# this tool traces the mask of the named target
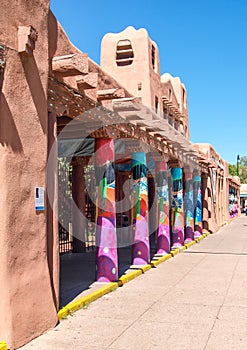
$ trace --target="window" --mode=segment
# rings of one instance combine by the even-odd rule
[[[130,40],[121,40],[117,43],[116,56],[116,60],[117,66],[124,66],[131,65],[133,61],[134,57],[134,54],[132,46]]]
[[[155,96],[155,113],[157,113],[158,112],[159,104],[158,98],[159,97]]]
[[[168,98],[170,102],[172,99],[172,90],[170,89],[169,88],[168,95],[169,93]]]
[[[164,119],[168,119],[167,109],[165,108],[163,108],[163,117]]]
[[[152,67],[155,71],[156,68],[155,61],[156,60],[155,53],[155,49],[154,45],[152,45],[151,54]]]
[[[186,97],[185,90],[183,87],[182,92],[182,100],[184,108],[186,108]]]

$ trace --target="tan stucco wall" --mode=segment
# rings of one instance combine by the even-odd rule
[[[40,0],[11,2],[3,0],[1,4],[0,19],[0,39],[8,48],[2,88],[0,99],[1,119],[0,136],[0,191],[1,195],[0,204],[0,240],[1,244],[0,265],[0,338],[5,340],[11,349],[18,347],[39,334],[52,327],[57,323],[56,305],[57,301],[53,290],[57,288],[49,273],[47,241],[46,218],[47,212],[36,212],[34,208],[34,186],[46,186],[46,165],[48,150],[48,133],[47,90],[49,65],[48,54],[48,25],[49,1]],[[37,30],[39,35],[33,57],[22,57],[17,53],[18,35],[18,26],[31,25]]]
[[[158,47],[155,42],[151,40],[146,29],[143,28],[137,29],[131,26],[119,33],[107,33],[102,40],[101,47],[101,67],[119,82],[132,94],[137,97],[141,97],[142,103],[150,108],[155,109],[156,105],[156,98],[158,101],[158,108],[157,112],[163,114],[163,104],[162,97],[169,95],[169,86],[172,91],[171,101],[173,105],[183,116],[181,122],[186,132],[186,137],[189,138],[188,113],[186,91],[185,86],[181,83],[180,78],[172,76],[166,73],[160,76],[160,60]],[[118,66],[116,62],[116,51],[119,40],[129,40],[132,47],[134,56],[132,64],[124,66]],[[152,60],[152,46],[155,50],[155,66],[153,69]],[[184,97],[184,102],[182,101]]]
[[[158,49],[155,43],[151,41],[145,28],[142,28],[138,30],[130,26],[120,33],[107,33],[102,40],[101,49],[101,60],[100,64],[103,70],[110,74],[131,92],[134,96],[142,98],[142,102],[143,104],[154,108],[155,104],[155,96],[159,97],[159,106],[161,104],[160,78],[159,58]],[[130,40],[133,49],[134,57],[133,61],[131,65],[118,67],[116,63],[116,53],[117,43],[121,40],[126,40],[124,39]],[[152,43],[155,48],[157,69],[154,72],[151,62],[151,51]],[[141,90],[138,89],[138,84],[141,84]]]

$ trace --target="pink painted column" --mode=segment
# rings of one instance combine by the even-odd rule
[[[143,265],[149,263],[150,259],[149,227],[148,224],[148,190],[147,179],[146,158],[146,154],[143,152],[137,152],[132,154],[132,169],[133,179],[135,182],[134,188],[135,198],[135,205],[133,227],[133,238],[132,253],[133,265]]]
[[[194,198],[194,204],[195,209],[194,216],[194,226],[195,230],[194,233],[194,237],[200,237],[202,234],[202,201],[201,182],[201,177],[199,174],[195,174],[193,177]]]
[[[156,163],[157,188],[158,200],[158,213],[157,217],[158,221],[157,242],[157,254],[168,254],[170,251],[170,246],[171,244],[170,239],[169,216],[169,194],[167,174],[167,161],[160,161]]]
[[[172,242],[172,249],[181,248],[184,244],[184,210],[183,195],[182,168],[171,168],[172,186],[172,201],[171,205],[172,215],[172,232],[171,236]]]
[[[117,242],[116,226],[115,193],[115,172],[112,164],[114,161],[114,143],[113,139],[106,138],[108,139],[95,139],[95,150],[97,197],[97,212],[96,243],[96,279],[100,282],[110,282],[118,280],[118,265]]]
[[[184,171],[185,180],[184,197],[184,206],[185,226],[185,243],[188,243],[194,240],[194,212],[193,191],[193,176],[192,172],[190,168],[185,168]]]

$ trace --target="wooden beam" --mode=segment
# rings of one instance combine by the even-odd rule
[[[83,54],[72,54],[63,56],[59,56],[53,57],[52,62],[52,68],[53,72],[61,73],[64,76],[72,76],[82,74],[88,74],[88,56],[89,55],[81,53]]]
[[[98,100],[111,100],[120,98],[124,98],[125,96],[125,92],[123,88],[114,88],[112,89],[98,90],[97,92],[97,96]]]
[[[91,72],[83,76],[79,75],[80,76],[76,76],[76,81],[79,91],[83,90],[88,89],[96,88],[98,84],[98,73],[91,73]]]

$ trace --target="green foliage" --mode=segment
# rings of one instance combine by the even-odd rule
[[[239,158],[238,164],[229,164],[229,174],[233,176],[237,176],[237,174],[240,178],[241,183],[247,183],[247,156],[243,156]]]
[[[232,176],[237,176],[237,166],[233,164],[229,164],[229,174]]]

